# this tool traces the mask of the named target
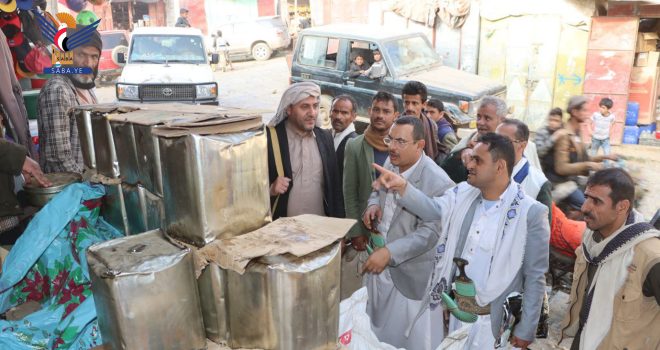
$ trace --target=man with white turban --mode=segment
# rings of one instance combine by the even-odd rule
[[[318,85],[308,82],[294,83],[284,92],[276,114],[270,122],[268,129],[268,160],[271,203],[273,219],[304,214],[313,214],[334,217],[344,217],[343,199],[332,136],[329,131],[316,127],[319,110],[319,97],[321,93]]]

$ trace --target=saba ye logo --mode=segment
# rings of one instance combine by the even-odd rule
[[[44,74],[93,74],[92,68],[86,67],[75,67],[73,50],[89,42],[93,33],[98,26],[101,20],[99,19],[80,30],[73,32],[70,37],[67,34],[67,29],[76,29],[77,25],[73,16],[67,13],[58,13],[54,16],[47,12],[43,15],[37,11],[33,11],[38,22],[41,32],[46,40],[51,43],[53,47],[52,54],[52,66],[44,70]]]

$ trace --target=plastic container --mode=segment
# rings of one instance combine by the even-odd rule
[[[638,144],[639,140],[639,127],[637,126],[625,126],[624,128],[623,139],[622,143],[625,144]]]
[[[635,126],[637,123],[639,116],[639,111],[640,107],[638,102],[628,102],[627,107],[625,125],[628,126]]]
[[[656,125],[654,122],[653,124],[643,125],[639,125],[638,124],[640,136],[642,132],[647,132],[652,134],[655,133],[656,129]]]

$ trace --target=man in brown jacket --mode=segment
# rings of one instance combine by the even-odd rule
[[[557,185],[567,183],[574,180],[577,175],[588,175],[590,171],[596,171],[603,168],[603,159],[615,160],[619,158],[616,155],[589,157],[585,146],[582,141],[580,133],[580,124],[589,118],[589,112],[586,107],[587,103],[587,99],[582,96],[572,96],[568,103],[567,111],[570,116],[564,128],[557,130],[557,140],[553,148],[545,155],[541,161],[543,169],[548,179],[556,189]],[[580,210],[585,200],[582,190],[576,189],[564,200],[575,210]]]
[[[584,234],[582,245],[576,251],[576,260],[569,307],[562,329],[562,335],[575,336],[570,350],[615,349],[660,349],[660,238],[660,232],[644,221],[640,214],[633,210],[632,205],[634,198],[634,181],[623,169],[612,168],[598,171],[588,181],[585,193],[586,200],[582,209],[588,229]]]

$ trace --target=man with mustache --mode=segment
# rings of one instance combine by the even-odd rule
[[[435,122],[428,117],[424,111],[426,106],[428,97],[427,88],[424,84],[418,81],[410,81],[404,85],[402,92],[402,96],[405,114],[404,115],[417,117],[423,122],[425,145],[424,153],[439,164],[441,158],[445,155],[440,148],[444,150],[444,146],[438,141],[437,134],[437,126]]]
[[[347,143],[345,151],[343,186],[344,203],[347,218],[359,220],[350,230],[346,238],[351,244],[345,249],[342,264],[341,297],[342,301],[362,286],[362,276],[359,262],[366,260],[364,256],[370,233],[369,229],[361,223],[361,219],[372,191],[372,183],[378,175],[370,165],[375,163],[383,166],[388,156],[388,146],[383,141],[399,114],[396,107],[397,103],[395,97],[388,92],[380,91],[373,98],[369,111],[370,123],[363,135],[358,136],[352,139]]]
[[[40,165],[45,173],[60,172],[69,172],[82,173],[84,169],[81,148],[75,118],[66,112],[72,107],[80,105],[97,104],[97,99],[94,91],[95,85],[95,79],[98,73],[99,60],[102,49],[102,42],[99,32],[94,30],[91,35],[90,40],[82,46],[76,47],[73,51],[73,66],[91,68],[92,74],[84,74],[53,75],[41,90],[38,99],[38,108],[40,159]],[[79,24],[75,29],[67,29],[67,36],[71,37],[76,32],[85,27]]]
[[[506,118],[508,111],[506,103],[503,99],[493,96],[486,96],[482,98],[481,103],[477,111],[477,130],[468,137],[461,139],[459,143],[452,149],[450,154],[443,162],[441,166],[456,183],[462,182],[467,180],[467,164],[471,158],[472,150],[478,137],[490,133],[494,133],[496,129]],[[529,160],[530,164],[540,170],[541,168],[534,143],[529,143],[525,149],[524,155]]]
[[[506,137],[489,132],[478,139],[467,167],[469,179],[441,195],[430,196],[422,191],[412,182],[396,173],[375,165],[382,174],[374,185],[397,193],[397,204],[424,221],[440,221],[442,229],[436,250],[435,265],[425,300],[418,315],[423,314],[429,306],[432,313],[442,313],[441,292],[449,292],[457,272],[453,257],[459,257],[468,261],[465,271],[474,284],[476,295],[471,309],[461,310],[478,315],[476,322],[470,325],[466,349],[482,350],[495,348],[496,340],[505,346],[508,341],[515,347],[525,349],[534,341],[545,292],[545,273],[548,268],[548,247],[550,232],[547,217],[547,208],[524,193],[520,185],[511,180],[515,160],[513,145]],[[511,293],[522,293],[521,318],[512,333],[511,339],[496,339],[504,325],[502,319],[505,301]],[[459,327],[460,321],[452,317],[449,326],[451,332]]]
[[[304,214],[313,214],[334,217],[344,217],[344,208],[332,135],[326,130],[315,126],[319,111],[319,97],[321,93],[319,86],[310,82],[301,82],[290,85],[283,95],[276,114],[268,125],[268,157],[270,192],[273,219]]]
[[[330,116],[332,127],[332,133],[334,140],[334,145],[337,161],[337,165],[339,173],[340,187],[342,183],[344,163],[344,155],[347,142],[351,139],[357,136],[353,122],[354,122],[357,116],[357,104],[354,98],[345,94],[343,94],[338,96],[333,100],[331,110]]]
[[[581,209],[588,228],[583,237],[582,244],[576,251],[576,260],[569,307],[562,328],[562,335],[575,336],[570,350],[605,349],[660,349],[660,238],[660,232],[644,221],[643,217],[633,209],[635,194],[635,185],[631,177],[623,169],[611,168],[598,171],[589,178],[584,195],[586,199]]]
[[[372,327],[379,340],[399,348],[422,350],[435,350],[443,339],[442,326],[442,314],[432,314],[428,311],[416,318],[415,314],[421,307],[433,266],[434,248],[437,243],[441,227],[439,221],[422,220],[399,204],[395,192],[382,189],[371,194],[363,219],[365,226],[378,233],[372,233],[372,253],[363,266],[363,272],[369,273],[365,280],[369,296],[367,311],[370,317]],[[423,121],[414,116],[404,116],[397,119],[384,140],[389,150],[389,158],[382,167],[405,178],[427,196],[439,196],[454,185],[442,169],[437,166],[433,160],[424,154],[425,143]],[[408,334],[404,331],[409,327],[412,328]]]

